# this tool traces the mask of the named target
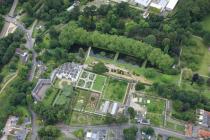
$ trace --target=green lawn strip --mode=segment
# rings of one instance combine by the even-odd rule
[[[147,113],[146,117],[147,115],[147,119],[150,119],[150,123],[155,126],[163,126],[164,120],[164,119],[163,115],[162,115],[155,113]]]
[[[116,79],[110,78],[109,82],[105,90],[104,97],[104,98],[114,101],[123,102],[123,101],[126,91],[128,84],[126,81]]]
[[[68,98],[64,95],[61,94],[58,99],[57,99],[55,104],[58,105],[65,105],[65,103],[70,99]]]
[[[169,121],[166,122],[166,127],[173,130],[175,129],[175,124]]]
[[[210,33],[210,23],[209,25],[210,21],[210,15],[205,18],[204,19],[201,23],[202,26],[204,30],[209,31]]]
[[[78,111],[74,111],[71,117],[71,120],[70,125],[95,125],[104,124],[104,117],[103,117],[96,115],[89,114],[77,112]]]
[[[185,130],[185,126],[183,125],[176,124],[176,130],[182,132],[186,131]]]
[[[73,87],[70,85],[65,85],[63,89],[63,92],[61,94],[67,97],[71,96],[73,93]]]
[[[52,92],[47,93],[44,99],[43,98],[43,103],[48,106],[51,105],[52,105],[53,101],[55,100],[56,96],[59,92],[59,90],[54,88],[53,87]]]
[[[92,89],[97,91],[102,92],[106,79],[106,77],[101,75],[97,75],[93,84]]]

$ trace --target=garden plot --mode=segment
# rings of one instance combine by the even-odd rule
[[[164,120],[164,114],[166,101],[162,99],[158,99],[150,97],[146,97],[139,96],[135,97],[134,97],[133,101],[135,98],[135,103],[139,105],[141,107],[139,108],[144,108],[146,113],[144,114],[146,114],[146,118],[149,119],[150,119],[151,124],[157,126],[163,126]]]
[[[121,80],[111,78],[108,80],[108,84],[107,84],[104,92],[104,96],[103,98],[108,100],[115,101],[122,103],[124,100],[127,90],[128,85],[127,81]]]
[[[83,71],[77,83],[77,87],[83,89],[90,90],[96,92],[102,93],[103,90],[106,82],[106,77],[101,75],[96,74],[91,72],[85,71]]]
[[[78,111],[82,111],[95,112],[95,110],[97,106],[99,100],[100,94],[98,93],[88,91],[84,90],[79,90],[76,104],[74,109]]]

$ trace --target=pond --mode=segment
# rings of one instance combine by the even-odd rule
[[[128,63],[136,66],[140,66],[141,67],[144,61],[144,60],[139,59],[132,56],[120,53],[117,60],[119,61],[117,62],[124,63]]]
[[[113,52],[111,51],[98,48],[94,48],[92,47],[90,54],[90,55],[95,57],[98,58],[113,59],[114,59],[116,52]]]
[[[74,44],[73,44],[68,51],[70,53],[78,53],[80,48],[81,48],[86,52],[87,51],[89,47],[84,45]]]

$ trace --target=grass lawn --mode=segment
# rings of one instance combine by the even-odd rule
[[[48,106],[52,105],[53,101],[55,100],[56,96],[59,92],[59,90],[54,88],[50,88],[46,93],[46,95],[44,99],[43,98],[43,103]]]
[[[71,120],[70,125],[76,125],[74,126],[79,125],[91,125],[104,124],[104,117],[99,116],[95,115],[93,115],[82,113],[75,111],[74,111],[71,117]]]
[[[198,38],[195,38],[197,43],[200,47],[200,49],[202,49],[204,53],[201,63],[200,67],[198,68],[200,68],[198,72],[203,75],[207,75],[208,77],[210,70],[209,72],[210,68],[210,52],[206,46],[204,44],[202,39],[197,37]]]
[[[146,115],[148,119],[150,119],[151,124],[155,126],[163,126],[164,120],[163,115],[162,115],[155,113],[147,113],[147,115]]]
[[[126,91],[128,84],[126,81],[119,80],[111,78],[108,80],[108,84],[105,89],[104,98],[110,100],[121,102],[123,102],[125,94],[126,94]]]
[[[97,75],[93,84],[92,89],[97,91],[102,92],[104,86],[106,81],[106,77],[101,75]]]
[[[210,15],[206,17],[201,23],[201,25],[202,25],[204,30],[209,31],[210,31]]]
[[[64,95],[61,94],[61,96],[60,94],[56,100],[55,104],[60,105],[64,105],[68,100],[68,98]]]
[[[71,96],[73,93],[73,87],[70,85],[65,85],[63,89],[63,92],[61,94],[67,97]]]
[[[165,108],[165,101],[163,100],[150,98],[149,97],[150,103],[146,104],[147,110],[148,112],[162,114]]]

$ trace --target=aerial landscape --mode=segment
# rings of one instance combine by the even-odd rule
[[[210,139],[210,0],[0,0],[0,140],[206,140]]]

